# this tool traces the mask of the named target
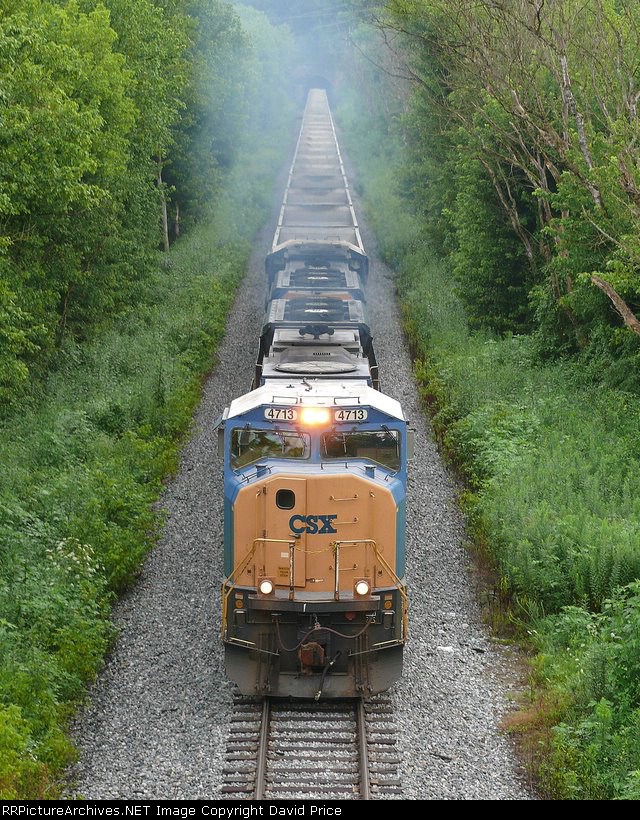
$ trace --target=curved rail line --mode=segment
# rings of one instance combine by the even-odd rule
[[[339,799],[363,800],[402,797],[398,772],[399,760],[392,708],[388,697],[380,696],[370,700],[354,699],[325,702],[238,698],[234,706],[227,746],[223,793],[226,799],[280,800]]]

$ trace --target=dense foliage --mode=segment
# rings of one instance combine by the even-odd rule
[[[289,31],[272,26],[264,15],[214,0],[45,0],[0,0],[0,464],[0,799],[55,797],[59,774],[75,753],[67,734],[68,721],[115,637],[109,614],[116,594],[133,581],[162,521],[155,505],[164,479],[175,466],[180,438],[186,429],[251,248],[251,240],[271,203],[271,182],[289,146],[279,136],[293,130],[285,67],[292,46]],[[177,208],[185,234],[176,241]]]
[[[624,359],[626,367],[617,367],[611,382],[637,389],[640,323],[635,314],[640,308],[637,238],[640,226],[636,58],[640,47],[640,13],[635,2],[553,0],[542,4],[528,0],[509,2],[457,0],[393,0],[376,10],[377,24],[402,56],[405,74],[412,79],[413,100],[405,120],[405,135],[412,160],[405,171],[425,228],[437,246],[451,254],[452,268],[471,326],[521,333],[535,328],[539,351],[547,356],[580,351],[603,368],[608,361]]]
[[[186,427],[215,343],[223,332],[225,314],[246,258],[241,249],[217,247],[201,230],[170,252],[171,266],[156,271],[136,307],[92,343],[67,341],[47,382],[46,396],[33,409],[6,422],[0,438],[0,459],[4,467],[0,482],[0,711],[0,798],[31,798],[51,794],[51,776],[72,759],[73,750],[64,732],[71,708],[98,669],[114,635],[108,619],[114,595],[134,578],[142,559],[156,535],[160,521],[152,506],[160,492],[162,478],[176,465],[176,437]]]
[[[218,0],[46,0],[3,0],[0,18],[0,339],[0,410],[14,405],[22,396],[30,374],[42,375],[65,334],[84,339],[134,300],[153,266],[156,249],[171,242],[181,224],[192,226],[216,200],[248,127],[250,104],[258,93],[253,46],[231,6]],[[269,57],[270,72],[278,71],[283,62]]]
[[[513,724],[520,732],[541,793],[557,798],[636,799],[640,765],[637,619],[640,569],[640,466],[636,312],[640,305],[635,255],[637,221],[633,55],[636,51],[637,9],[628,3],[424,2],[393,0],[385,5],[362,0],[363,18],[372,25],[357,32],[357,42],[369,59],[350,74],[363,84],[340,114],[378,244],[400,271],[398,290],[416,357],[416,372],[443,450],[467,480],[461,499],[476,546],[497,573],[489,613],[497,627],[508,623],[536,654],[532,664],[531,698]],[[368,95],[374,71],[377,96]]]

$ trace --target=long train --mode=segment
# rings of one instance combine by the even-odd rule
[[[222,588],[222,635],[227,675],[244,695],[304,698],[366,697],[389,689],[401,676],[407,629],[407,591],[404,579],[406,484],[411,436],[400,403],[381,391],[365,301],[368,265],[325,91],[313,88],[309,93],[271,251],[266,260],[266,307],[252,387],[226,408],[219,427],[224,464],[224,578]]]

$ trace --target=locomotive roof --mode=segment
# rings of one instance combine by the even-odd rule
[[[302,380],[287,380],[286,383],[266,384],[233,400],[225,417],[232,418],[246,413],[258,407],[271,405],[288,406],[310,405],[315,406],[358,406],[374,408],[391,417],[401,420],[405,419],[400,402],[360,381],[345,380],[333,380],[329,383],[322,380],[306,379]]]
[[[349,269],[348,264],[340,264],[316,266],[288,263],[284,270],[279,271],[276,275],[273,287],[314,288],[322,288],[326,290],[332,288],[341,287],[351,289],[361,288],[360,279],[356,271]]]

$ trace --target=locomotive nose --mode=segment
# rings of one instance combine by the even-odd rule
[[[362,471],[331,473],[310,468],[311,475],[303,478],[298,474],[275,474],[241,490],[234,504],[235,564],[250,554],[240,581],[260,588],[263,579],[273,581],[276,597],[282,592],[300,598],[335,600],[366,597],[377,587],[383,587],[393,583],[392,575],[401,574],[396,559],[399,518],[398,506],[388,482],[372,483]]]

